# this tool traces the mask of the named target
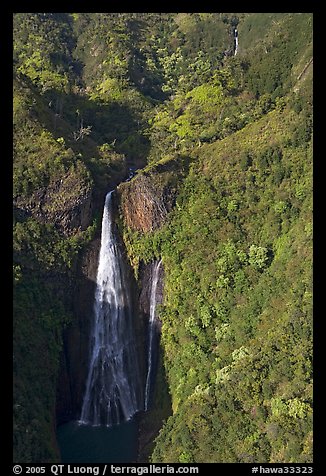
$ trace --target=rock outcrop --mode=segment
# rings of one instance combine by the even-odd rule
[[[165,221],[169,211],[173,208],[175,192],[169,183],[161,180],[162,177],[157,175],[149,175],[142,173],[136,176],[132,181],[121,184],[118,188],[120,199],[122,212],[126,225],[133,230],[144,232],[144,233],[153,231],[159,228]]]
[[[185,165],[173,162],[157,168],[150,173],[140,173],[129,182],[120,184],[118,188],[118,195],[120,202],[120,213],[122,217],[124,226],[144,234],[154,232],[165,224],[169,213],[172,209],[175,203],[178,185],[175,180],[176,174],[172,172],[171,168],[179,167]],[[140,414],[138,418],[139,427],[138,444],[138,462],[147,462],[153,448],[154,440],[158,434],[164,422],[172,412],[169,392],[164,369],[162,349],[157,349],[157,364],[155,382],[153,390],[153,402],[149,411]],[[140,337],[144,355],[144,372],[147,373],[148,345],[148,337],[151,293],[153,277],[153,262],[147,264],[141,261],[139,265],[137,282],[138,288],[138,312],[143,333]],[[163,265],[160,269],[156,292],[156,302],[161,305],[163,301],[164,271]]]
[[[71,236],[79,230],[84,230],[91,224],[92,210],[92,188],[90,182],[81,180],[80,176],[71,171],[56,180],[54,180],[46,187],[34,191],[28,199],[20,197],[16,197],[14,204],[19,213],[27,216],[31,216],[43,223],[52,223],[65,236]]]

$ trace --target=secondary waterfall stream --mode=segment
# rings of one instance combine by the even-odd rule
[[[149,328],[148,343],[149,341],[148,358],[148,365],[146,381],[145,394],[145,410],[148,410],[149,407],[151,390],[153,379],[154,362],[157,353],[156,352],[157,343],[159,335],[158,333],[156,316],[157,288],[158,281],[159,277],[159,271],[161,266],[162,260],[154,263],[153,267],[150,300],[150,309]]]
[[[133,415],[143,408],[141,383],[132,313],[129,287],[125,276],[121,253],[114,233],[112,213],[112,202],[113,190],[106,195],[102,221],[101,244],[98,265],[94,309],[94,319],[91,344],[91,354],[85,393],[81,412],[80,423],[97,426],[102,425],[111,426],[131,419]]]

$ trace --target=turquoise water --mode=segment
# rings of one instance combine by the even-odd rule
[[[76,422],[70,422],[57,428],[57,439],[61,454],[62,463],[128,463],[135,462],[137,457],[138,423],[132,420],[110,428],[104,426],[96,427],[80,425]]]

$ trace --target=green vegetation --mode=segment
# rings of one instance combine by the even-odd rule
[[[162,255],[165,269],[165,302],[160,314],[163,323],[162,338],[165,351],[165,366],[172,397],[173,414],[160,432],[152,458],[153,462],[190,461],[202,462],[241,461],[302,462],[311,460],[311,283],[312,155],[310,143],[304,140],[289,142],[289,132],[300,127],[307,111],[297,116],[288,104],[282,111],[273,111],[237,134],[214,144],[195,150],[199,160],[194,161],[178,195],[176,206],[167,225],[156,233],[129,243],[145,262],[151,254]],[[245,157],[245,162],[239,161],[237,157]]]
[[[155,447],[155,438],[165,421],[171,413],[171,400],[168,389],[164,367],[164,349],[161,347],[160,352],[158,366],[153,395],[153,401],[151,409],[141,416],[141,438],[140,445],[141,452],[139,456],[139,462],[148,461]]]
[[[14,15],[14,349],[14,461],[35,462],[58,461],[54,432],[54,408],[63,330],[75,319],[72,309],[72,294],[81,254],[99,230],[98,210],[87,208],[92,200],[99,207],[105,192],[128,176],[128,167],[145,168],[121,188],[122,199],[143,176],[161,201],[170,194],[173,207],[161,227],[146,234],[129,227],[122,209],[118,221],[136,277],[140,265],[162,256],[165,270],[164,302],[160,309],[164,363],[155,397],[158,407],[146,416],[143,427],[149,431],[152,421],[157,428],[166,416],[170,392],[173,410],[156,439],[143,449],[153,462],[312,462],[312,335],[312,143],[312,15],[303,13],[151,13],[18,13]],[[239,31],[239,53],[233,57],[233,27]]]
[[[171,133],[184,140],[180,150],[192,157],[189,173],[179,187],[176,205],[167,222],[158,232],[144,235],[127,230],[125,237],[132,263],[137,264],[137,257],[145,262],[162,255],[165,269],[165,301],[160,313],[162,324],[162,340],[165,352],[165,367],[171,393],[173,412],[161,430],[151,460],[155,462],[281,462],[312,462],[311,311],[312,208],[311,91],[310,83],[303,83],[300,94],[291,92],[291,70],[280,74],[282,87],[276,93],[266,83],[261,71],[251,69],[241,85],[238,66],[230,63],[229,68],[219,71],[219,75],[232,71],[228,76],[230,82],[213,86],[213,79],[189,92],[177,94],[170,104],[165,101],[152,123],[153,148],[151,152],[152,161],[172,164],[178,145]],[[222,131],[220,123],[215,126],[214,137],[201,137],[200,126],[204,132],[219,117],[220,111],[235,106],[235,128]],[[283,51],[276,36],[275,66],[281,68]],[[249,79],[252,73],[259,87],[259,100],[250,95],[251,84]],[[309,17],[292,17],[291,29],[299,22],[309,24]],[[305,55],[309,45],[305,44],[297,51]],[[247,114],[243,122],[238,120],[245,110]]]
[[[266,93],[270,93],[273,99],[283,95],[293,86],[300,71],[296,71],[296,67],[303,61],[307,62],[312,56],[312,16],[305,14],[265,14],[260,13],[246,16],[239,29],[239,35],[241,35],[241,43],[244,51],[247,71],[246,80],[247,87],[257,96]]]
[[[245,173],[241,172],[238,161],[232,159],[235,155],[233,140],[227,140],[200,152],[200,161],[186,179],[177,200],[177,208],[167,228],[165,237],[161,237],[163,259],[166,271],[164,308],[161,313],[163,343],[166,354],[166,368],[172,396],[174,414],[163,428],[152,457],[153,461],[184,461],[185,449],[191,461],[296,462],[311,460],[309,445],[311,434],[311,231],[311,149],[301,146],[296,148],[284,144],[281,130],[278,138],[274,137],[280,158],[266,170],[259,167],[260,160],[270,149],[260,153],[255,127],[245,130],[237,139],[238,149],[249,150],[253,163]],[[282,119],[271,112],[268,124],[269,130]],[[291,414],[290,407],[296,404],[303,409],[302,413]],[[255,136],[255,149],[249,148],[248,141]],[[295,190],[299,187],[303,194],[298,201]],[[281,166],[283,179],[274,178]],[[282,410],[273,410],[278,401]]]

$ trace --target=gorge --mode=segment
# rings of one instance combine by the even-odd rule
[[[137,313],[132,306],[129,285],[126,278],[124,258],[119,248],[119,242],[113,216],[113,190],[106,195],[103,212],[100,249],[98,261],[92,329],[90,335],[90,355],[88,373],[81,412],[80,420],[59,426],[57,434],[61,452],[62,461],[78,463],[83,462],[132,462],[136,460],[138,453],[137,443],[138,439],[138,423],[133,417],[142,410],[148,410],[155,380],[159,340],[159,331],[156,314],[156,296],[161,260],[153,263],[151,273],[148,332],[147,370],[145,390],[142,386],[143,380],[140,373],[139,360],[136,343],[135,320]]]

